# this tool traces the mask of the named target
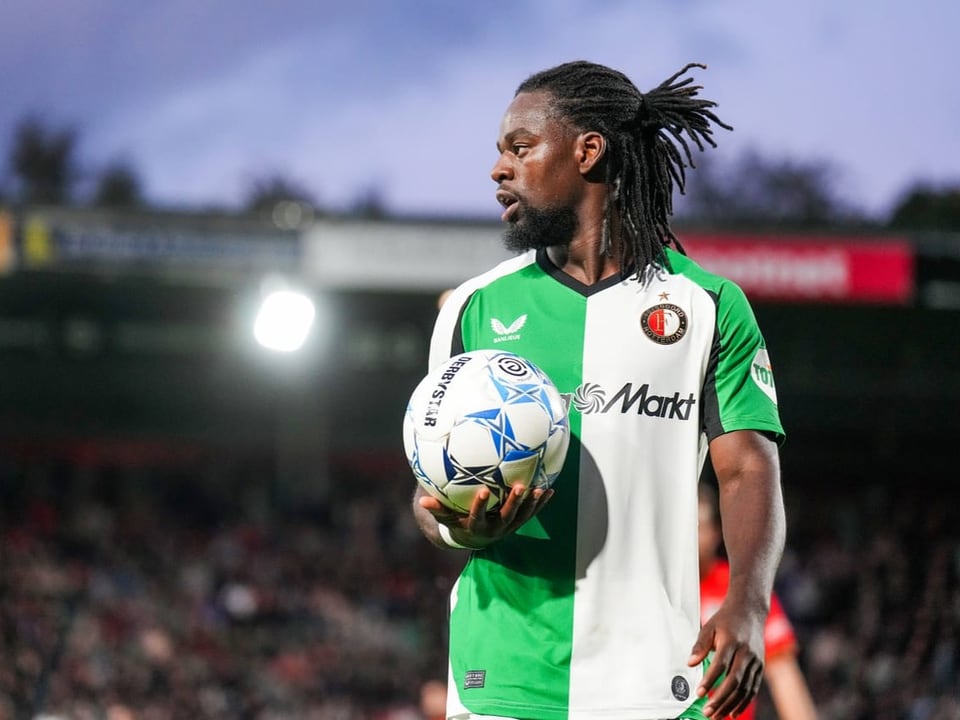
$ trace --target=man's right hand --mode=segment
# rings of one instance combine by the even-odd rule
[[[449,529],[451,538],[458,543],[472,549],[482,549],[517,529],[540,511],[553,495],[553,489],[535,489],[529,493],[522,484],[516,484],[498,510],[485,512],[491,490],[484,488],[480,489],[474,499],[468,514],[459,513],[446,507],[436,499],[418,487],[414,502],[419,524],[425,535],[438,546],[445,546],[436,528],[424,522],[423,510],[438,524],[443,524]]]

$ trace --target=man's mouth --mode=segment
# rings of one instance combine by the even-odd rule
[[[517,213],[519,206],[519,198],[515,195],[505,190],[498,190],[496,194],[496,199],[504,209],[501,217],[501,221],[510,222]]]

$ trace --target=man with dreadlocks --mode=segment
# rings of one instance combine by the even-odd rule
[[[602,65],[574,61],[536,74],[521,83],[502,120],[492,175],[507,226],[505,243],[520,254],[455,289],[439,311],[430,348],[431,368],[462,351],[496,347],[526,356],[545,370],[569,400],[573,438],[563,471],[551,490],[527,492],[517,486],[499,511],[484,513],[487,493],[481,490],[468,515],[454,514],[418,489],[412,507],[421,530],[434,545],[472,550],[451,595],[448,700],[448,718],[508,717],[528,720],[718,718],[740,712],[757,693],[763,670],[763,628],[785,533],[776,444],[782,437],[767,352],[749,304],[737,286],[702,269],[684,255],[670,227],[673,187],[683,190],[686,164],[694,165],[690,145],[713,145],[712,126],[725,127],[686,76],[691,64],[645,95],[623,74]],[[697,482],[708,450],[718,478],[731,585],[722,607],[701,628],[699,610]]]

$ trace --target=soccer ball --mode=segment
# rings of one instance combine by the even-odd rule
[[[497,509],[517,482],[530,489],[550,487],[562,468],[570,438],[566,406],[552,380],[531,362],[514,353],[489,350],[476,350],[452,357],[423,378],[411,395],[404,418],[403,439],[407,459],[419,484],[431,495],[456,512],[468,512],[475,494],[483,487],[491,489],[486,511]]]

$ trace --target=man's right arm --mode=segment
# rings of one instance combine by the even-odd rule
[[[414,518],[420,531],[429,542],[439,548],[449,549],[451,546],[444,542],[439,529],[440,523],[433,513],[420,503],[422,499],[431,497],[418,484],[412,502]]]

